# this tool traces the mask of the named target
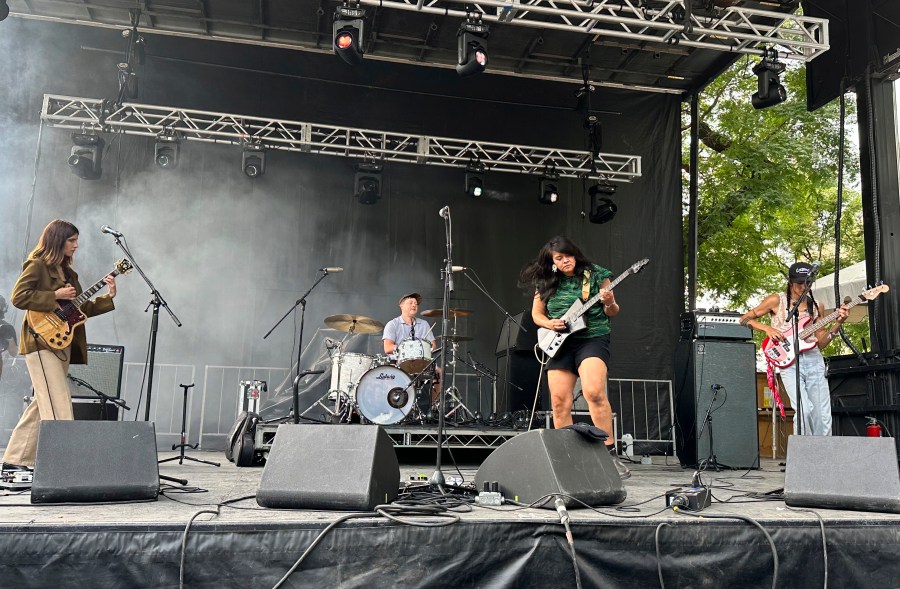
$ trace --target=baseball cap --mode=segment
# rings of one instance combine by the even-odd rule
[[[422,298],[420,294],[416,292],[412,292],[401,297],[398,304],[402,304],[406,299],[411,298],[415,298],[418,304],[419,302],[420,304]]]
[[[809,281],[812,275],[812,271],[813,269],[811,264],[803,262],[796,262],[789,267],[789,277],[791,281],[796,283]]]

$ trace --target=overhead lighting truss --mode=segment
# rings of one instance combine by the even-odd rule
[[[44,95],[41,118],[49,125],[61,128],[157,137],[165,129],[177,133],[181,140],[241,145],[250,140],[262,148],[355,158],[373,158],[389,162],[466,168],[474,157],[490,171],[539,175],[547,166],[553,165],[560,177],[588,178],[627,182],[641,177],[641,156],[606,153],[593,154],[589,151],[486,142],[473,140],[406,134],[312,123],[128,103],[117,106],[99,99]]]
[[[482,21],[597,35],[601,37],[740,53],[763,56],[764,47],[776,47],[780,58],[808,62],[829,49],[828,22],[824,19],[795,14],[733,6],[711,10],[694,9],[688,17],[684,0],[660,0],[652,3],[639,0],[480,0],[359,0],[359,4],[385,8],[413,11],[466,18],[465,5],[476,6],[482,13]],[[457,10],[449,9],[447,4],[459,4],[464,7]]]

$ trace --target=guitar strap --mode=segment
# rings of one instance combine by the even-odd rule
[[[585,269],[583,278],[582,289],[582,293],[581,295],[582,301],[587,301],[589,297],[590,293],[590,289],[591,283],[590,284],[591,272],[589,269]]]

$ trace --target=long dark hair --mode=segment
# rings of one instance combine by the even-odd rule
[[[575,257],[575,275],[581,274],[585,269],[592,268],[593,264],[587,259],[579,248],[571,240],[564,236],[556,236],[549,240],[540,250],[536,258],[530,262],[521,270],[519,278],[519,286],[524,289],[529,289],[532,294],[536,290],[544,303],[558,288],[561,272],[553,272],[553,253],[556,252]]]
[[[72,259],[64,254],[64,248],[68,239],[80,233],[75,225],[67,221],[57,219],[50,222],[43,230],[36,248],[29,254],[29,258],[40,259],[49,266],[61,265],[64,269],[71,267]]]
[[[807,312],[810,318],[816,319],[818,314],[818,305],[813,296],[811,287],[808,291],[806,296]],[[793,284],[795,284],[789,277],[785,293],[787,306],[785,312],[790,312],[792,295],[791,290]]]

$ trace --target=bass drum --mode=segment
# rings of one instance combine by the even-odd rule
[[[360,380],[356,389],[356,401],[360,414],[373,423],[384,425],[399,423],[409,414],[414,405],[416,392],[409,375],[399,368],[391,366],[380,366],[372,369],[365,373]]]

